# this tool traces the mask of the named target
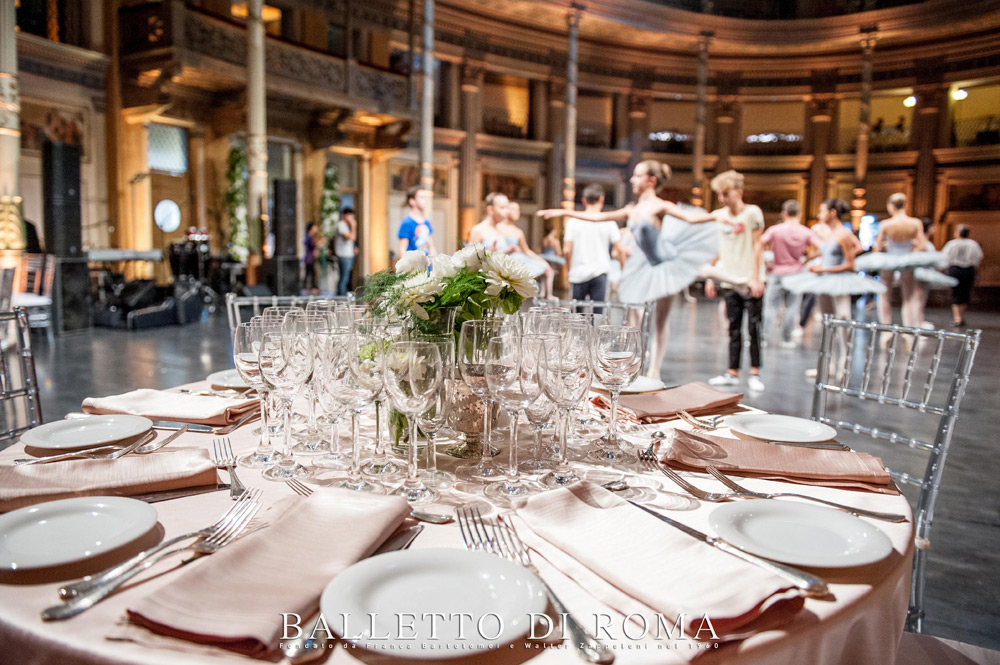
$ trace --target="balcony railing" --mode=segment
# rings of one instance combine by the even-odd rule
[[[879,129],[873,128],[869,135],[869,152],[877,153],[906,151],[910,149],[910,129],[905,127],[901,129],[897,126]],[[840,149],[846,153],[856,153],[858,133],[856,128],[843,128],[840,134]]]
[[[801,134],[793,132],[765,131],[744,136],[738,150],[739,154],[748,155],[797,155],[802,153],[804,145],[804,138]]]
[[[648,150],[656,152],[675,154],[692,154],[694,142],[694,131],[683,131],[675,129],[651,132],[648,137]]]
[[[577,145],[590,148],[611,148],[611,128],[605,125],[597,123],[579,123],[577,130]]]
[[[952,144],[957,147],[967,147],[1000,144],[1000,115],[992,115],[956,120],[952,126]]]
[[[526,113],[516,113],[505,107],[497,107],[483,106],[482,127],[484,133],[510,138],[527,138],[528,132],[528,118]]]

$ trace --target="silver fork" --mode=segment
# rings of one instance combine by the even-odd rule
[[[613,663],[614,653],[604,648],[601,642],[587,632],[577,621],[547,583],[541,577],[538,570],[532,563],[527,549],[522,543],[513,527],[508,524],[486,523],[478,508],[463,507],[457,510],[459,527],[467,549],[474,551],[483,551],[496,555],[523,566],[532,571],[541,581],[549,599],[559,616],[563,617],[573,645],[584,660],[602,665]]]
[[[411,510],[410,515],[419,521],[435,524],[443,524],[452,522],[455,519],[449,515]],[[290,478],[285,481],[286,485],[298,494],[302,496],[307,497],[314,493],[312,489],[296,479]]]
[[[243,483],[239,480],[235,470],[236,462],[236,457],[233,451],[230,440],[227,438],[213,440],[212,455],[213,462],[218,466],[225,467],[230,476],[230,498],[235,501],[246,492],[246,488]]]
[[[259,500],[261,491],[257,489],[247,501],[241,503],[239,508],[228,522],[203,540],[164,552],[146,559],[118,576],[100,583],[85,594],[79,595],[60,605],[53,606],[42,611],[41,618],[46,621],[69,619],[87,610],[111,594],[129,580],[158,562],[176,553],[189,550],[201,554],[211,554],[232,542],[244,531],[261,507]]]
[[[156,435],[155,430],[151,430],[144,435],[126,447],[108,446],[102,446],[85,450],[38,458],[23,458],[14,460],[14,465],[20,466],[81,458],[86,459],[117,459],[136,450],[141,446],[151,441]],[[106,452],[98,452],[102,450]]]
[[[699,430],[711,431],[719,428],[719,423],[723,416],[709,416],[710,420],[705,420],[694,416],[684,410],[680,410],[677,412],[680,418]]]
[[[166,540],[151,548],[139,553],[128,560],[105,570],[72,583],[67,584],[59,589],[60,599],[67,600],[86,593],[103,582],[114,578],[156,554],[179,542],[194,538],[207,538],[228,525],[239,515],[244,503],[250,501],[253,497],[251,493],[246,493],[239,501],[235,503],[214,523],[199,530],[188,533]]]
[[[261,410],[259,409],[242,417],[241,419],[234,423],[213,431],[217,435],[225,435],[229,434],[240,427],[261,417]]]
[[[724,474],[714,466],[708,465],[707,470],[710,474],[735,492],[748,498],[770,499],[780,497],[793,497],[807,500],[822,504],[848,512],[856,516],[863,516],[891,522],[907,522],[907,517],[899,514],[878,512],[849,506],[812,496],[786,492],[767,493],[752,491],[738,484]]]
[[[741,498],[735,493],[730,492],[722,493],[708,492],[696,487],[688,482],[672,470],[664,466],[655,455],[649,450],[640,452],[639,457],[643,464],[644,468],[651,470],[658,470],[683,489],[690,494],[701,500],[712,502],[723,502],[735,498]]]

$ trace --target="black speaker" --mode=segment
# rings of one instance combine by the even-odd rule
[[[156,280],[148,279],[128,281],[123,287],[118,297],[120,307],[126,312],[151,306],[156,302]]]
[[[261,268],[261,273],[267,286],[275,295],[282,296],[299,295],[300,288],[299,283],[299,260],[295,256],[283,256],[263,260]]]
[[[46,249],[49,254],[62,257],[81,257],[81,211],[80,168],[81,150],[79,146],[56,142],[44,142],[42,154],[43,222]]]
[[[274,257],[297,257],[296,236],[296,181],[292,179],[275,179],[274,184],[274,207],[271,225],[274,236],[275,248]]]
[[[90,329],[93,323],[90,276],[87,259],[56,258],[52,292],[52,323],[53,331],[58,334]]]

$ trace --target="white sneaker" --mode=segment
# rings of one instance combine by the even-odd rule
[[[919,327],[926,330],[936,330],[936,326],[932,323],[928,321],[925,321],[921,323]]]
[[[798,343],[795,341],[782,341],[779,346],[783,349],[794,349],[798,347]]]
[[[815,368],[805,369],[805,377],[808,379],[815,380],[818,375],[818,370]]]
[[[762,392],[765,390],[765,386],[761,379],[755,375],[751,375],[748,380],[748,387],[749,391],[754,392]]]
[[[709,385],[716,386],[731,386],[739,384],[739,378],[728,373],[723,374],[712,378],[708,380]]]
[[[792,333],[792,340],[800,340],[803,338],[804,332],[801,327],[796,327]]]

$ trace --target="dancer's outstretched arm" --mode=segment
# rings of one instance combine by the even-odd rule
[[[586,221],[597,222],[609,221],[622,222],[627,221],[631,205],[624,208],[612,211],[591,212],[570,210],[562,208],[552,209],[543,209],[536,212],[536,215],[540,216],[547,220],[555,217],[568,216]]]
[[[703,211],[689,210],[685,210],[676,204],[670,201],[662,200],[661,210],[661,214],[668,214],[691,224],[696,224],[714,221],[717,221],[715,216],[711,213]]]

